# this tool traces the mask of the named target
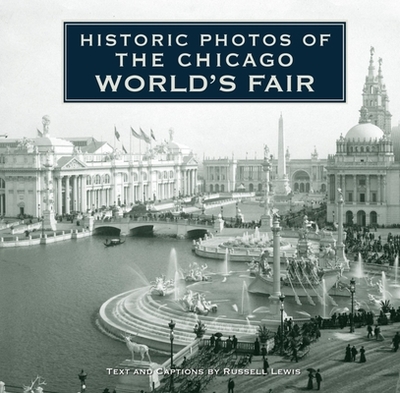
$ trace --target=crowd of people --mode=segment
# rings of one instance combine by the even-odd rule
[[[346,228],[345,251],[354,255],[355,261],[358,257],[359,253],[362,257],[364,262],[368,263],[385,264],[394,265],[396,256],[398,256],[400,252],[400,234],[394,235],[390,232],[388,234],[385,242],[380,235],[376,236],[374,232],[371,232],[369,228],[356,226],[350,226]]]

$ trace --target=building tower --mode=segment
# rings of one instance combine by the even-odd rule
[[[368,120],[373,124],[379,127],[388,137],[391,133],[391,115],[389,111],[389,100],[386,88],[386,86],[383,81],[382,68],[382,60],[380,57],[378,61],[379,66],[377,75],[375,75],[374,59],[373,58],[375,52],[373,47],[370,48],[370,58],[368,70],[368,74],[365,79],[362,96],[363,100],[363,106],[368,112]]]

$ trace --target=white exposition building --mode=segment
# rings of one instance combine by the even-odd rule
[[[370,62],[362,94],[363,102],[360,111],[359,123],[350,129],[343,138],[342,134],[336,144],[336,154],[328,157],[327,169],[328,173],[328,213],[327,211],[328,221],[333,221],[337,215],[337,202],[341,192],[344,200],[344,222],[348,224],[369,225],[392,225],[400,222],[400,127],[391,128],[391,116],[388,105],[389,101],[382,73],[382,62],[380,58],[377,75],[375,71],[373,55],[375,51],[371,48]]]
[[[46,210],[57,214],[68,214],[73,211],[85,212],[89,209],[96,209],[105,206],[124,205],[128,207],[138,202],[165,200],[181,196],[188,196],[196,194],[198,164],[192,152],[189,148],[174,141],[171,129],[169,141],[158,144],[151,148],[144,154],[128,154],[115,149],[106,142],[100,142],[91,137],[83,138],[57,138],[50,135],[48,115],[42,118],[43,132],[41,137],[18,140],[6,139],[0,142],[0,215],[13,216],[24,214],[41,217]]]

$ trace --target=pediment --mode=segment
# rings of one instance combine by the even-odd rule
[[[73,169],[82,168],[86,168],[86,165],[76,157],[74,157],[69,160],[61,165],[60,164],[60,168],[61,170],[66,169]]]

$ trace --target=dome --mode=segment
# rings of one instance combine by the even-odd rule
[[[350,129],[347,133],[345,137],[346,140],[354,140],[352,139],[363,141],[361,140],[380,139],[384,135],[383,131],[375,125],[371,123],[360,123]]]
[[[395,161],[400,161],[400,125],[394,127],[392,127],[391,134],[391,138],[393,145],[393,149],[395,157]]]
[[[35,144],[38,148],[40,152],[45,152],[51,149],[56,153],[67,154],[72,154],[74,149],[74,145],[70,142],[66,140],[48,136],[42,136],[44,137],[35,138],[34,141]]]

